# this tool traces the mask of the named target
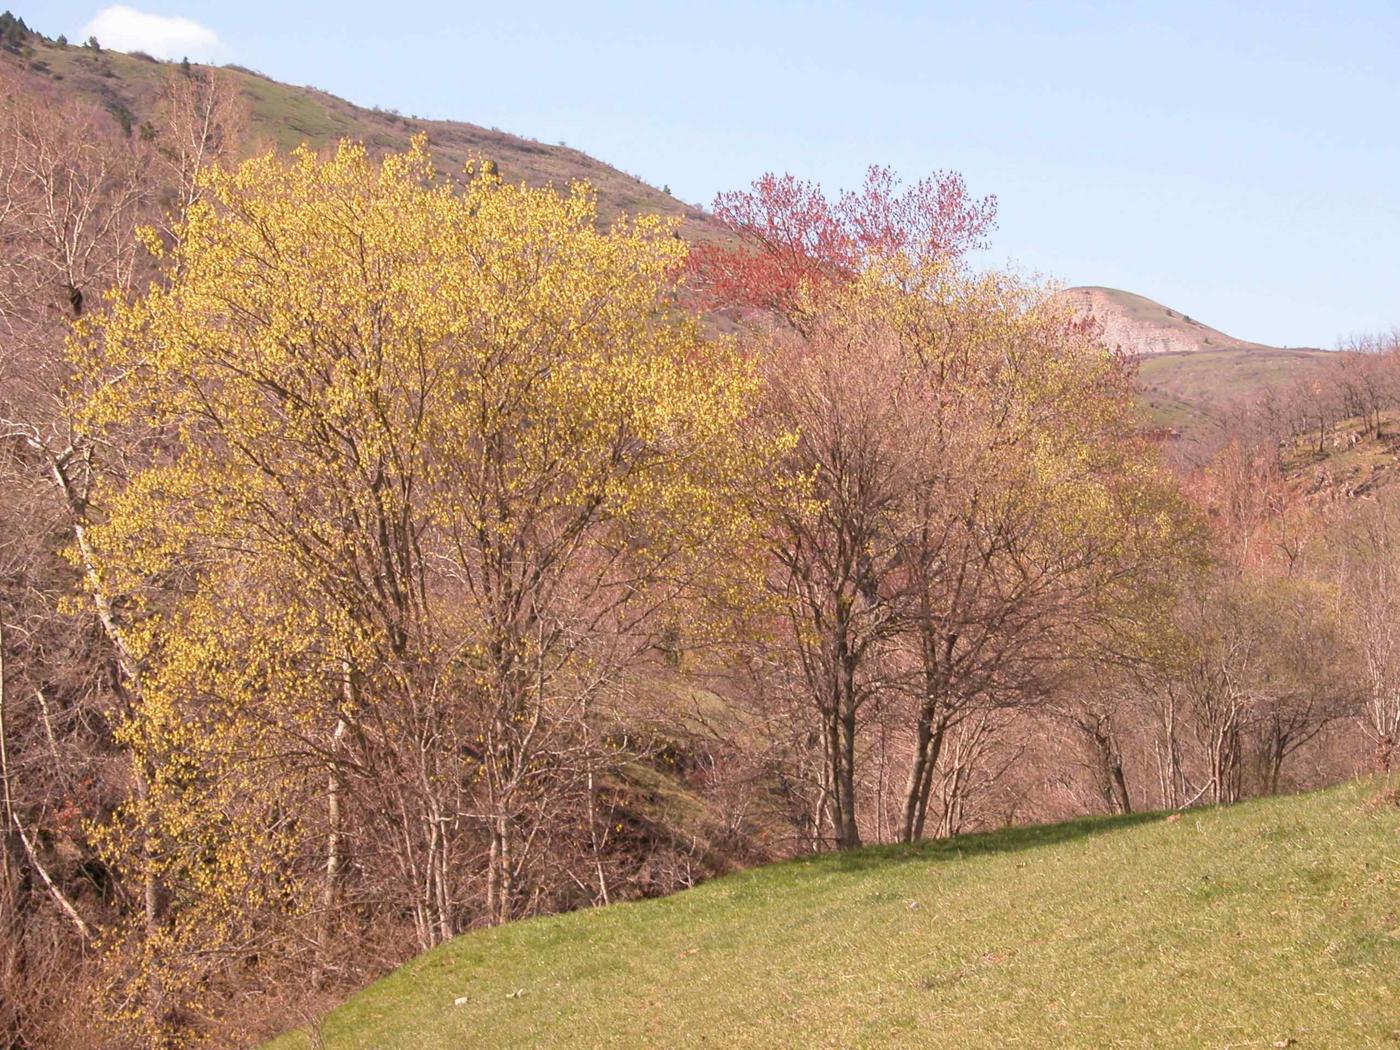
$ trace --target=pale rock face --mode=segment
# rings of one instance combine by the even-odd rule
[[[1132,355],[1148,355],[1219,350],[1270,349],[1264,345],[1236,339],[1183,314],[1144,297],[1120,290],[1101,287],[1071,287],[1058,294],[1069,302],[1077,317],[1092,315],[1103,327],[1104,343]]]

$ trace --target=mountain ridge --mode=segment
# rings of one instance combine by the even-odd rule
[[[1092,316],[1103,326],[1105,342],[1133,356],[1231,350],[1278,351],[1284,348],[1237,338],[1185,314],[1139,294],[1105,286],[1071,286],[1060,291],[1059,295],[1072,306],[1077,316]]]

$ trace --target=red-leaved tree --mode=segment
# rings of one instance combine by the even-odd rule
[[[996,200],[993,195],[973,200],[959,174],[939,171],[906,188],[889,168],[872,165],[860,191],[844,191],[831,201],[817,184],[786,175],[765,174],[749,190],[724,193],[715,198],[715,216],[735,235],[731,243],[695,245],[689,259],[694,285],[705,307],[770,312],[795,323],[798,290],[850,278],[869,257],[902,253],[921,259],[955,259],[983,245],[995,222]]]

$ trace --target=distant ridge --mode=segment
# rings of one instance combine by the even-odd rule
[[[1214,427],[1222,409],[1315,375],[1331,359],[1328,350],[1296,347],[1283,348],[1239,339],[1143,296],[1118,289],[1096,286],[1069,287],[1057,293],[1079,317],[1092,316],[1103,328],[1104,343],[1138,360],[1138,390],[1151,425],[1175,437],[1206,432]]]
[[[1107,344],[1135,356],[1229,350],[1275,350],[1280,348],[1238,339],[1146,297],[1118,289],[1096,286],[1079,286],[1065,289],[1059,294],[1071,303],[1078,316],[1092,315],[1104,327],[1104,339]]]

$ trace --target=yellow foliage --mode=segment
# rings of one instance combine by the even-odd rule
[[[155,880],[168,903],[161,923],[135,937],[152,998],[190,1008],[221,952],[237,952],[308,911],[331,733],[345,721],[366,753],[430,740],[444,752],[402,785],[401,826],[440,792],[486,780],[498,809],[513,786],[503,769],[527,770],[540,706],[556,712],[613,674],[633,648],[607,639],[670,630],[714,633],[757,586],[755,495],[780,441],[760,441],[746,425],[758,380],[729,343],[706,341],[672,301],[685,249],[668,222],[646,215],[600,230],[592,191],[577,184],[566,193],[509,185],[486,173],[458,183],[435,173],[421,137],[408,152],[372,163],[361,146],[345,142],[331,158],[261,156],[230,172],[211,170],[164,260],[164,281],[92,322],[73,350],[83,381],[74,402],[82,424],[124,451],[124,470],[96,493],[105,514],[90,536],[104,585],[121,596],[129,639],[141,667],[141,694],[120,734],[146,772],[147,790],[103,833],[111,855],[128,873]],[[453,765],[484,736],[486,758],[467,776]]]

